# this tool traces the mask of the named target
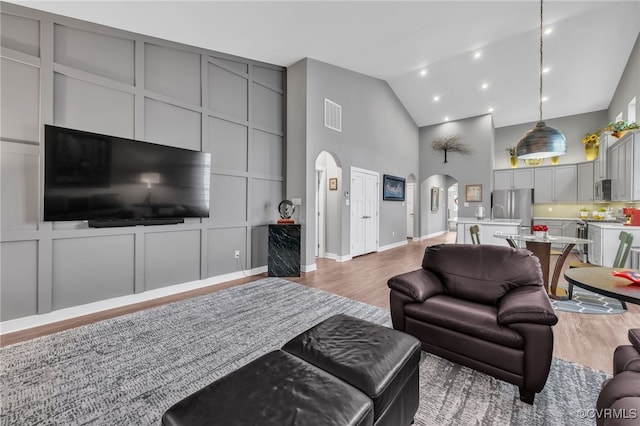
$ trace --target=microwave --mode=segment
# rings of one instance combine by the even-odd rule
[[[595,182],[594,187],[594,201],[611,201],[611,179],[604,179]]]

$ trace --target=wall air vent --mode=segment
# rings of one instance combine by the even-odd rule
[[[329,128],[336,131],[341,132],[341,106],[325,98],[324,109],[324,123],[325,127]]]

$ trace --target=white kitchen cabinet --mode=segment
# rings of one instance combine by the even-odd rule
[[[640,200],[640,159],[640,132],[629,132],[622,138],[617,141],[610,147],[608,152],[611,183],[611,189],[612,201],[635,201]]]
[[[590,222],[588,226],[588,239],[595,241],[589,247],[589,262],[601,266],[612,267],[620,242],[619,237],[621,230],[633,234],[633,239],[632,246],[636,246],[640,245],[640,226],[625,226],[621,224],[617,224]],[[630,268],[630,255],[622,268]]]
[[[498,190],[503,189],[517,189],[534,188],[534,173],[533,169],[530,168],[526,169],[516,169],[494,170],[494,189]]]
[[[610,133],[604,132],[606,133],[602,133],[599,139],[599,149],[598,158],[593,162],[594,166],[594,182],[609,178],[609,173],[607,160],[608,158],[608,149],[611,144],[616,140]]]
[[[602,237],[602,229],[594,224],[589,224],[588,229],[588,235],[587,239],[591,240],[592,242],[588,247],[588,259],[589,263],[596,265],[602,266],[603,264],[602,248],[603,244]]]
[[[535,169],[534,180],[534,198],[536,203],[577,202],[577,165],[566,165],[564,166],[559,166],[543,167]]]
[[[626,168],[625,147],[624,141],[617,141],[611,148],[609,156],[611,176],[611,195],[613,201],[623,201],[627,199],[627,186],[625,182],[627,174]]]
[[[594,169],[595,165],[594,162],[586,162],[577,164],[577,202],[593,203],[594,199]]]

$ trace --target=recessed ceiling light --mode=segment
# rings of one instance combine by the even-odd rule
[[[438,102],[440,100],[440,96],[439,95],[435,95],[433,98],[434,103],[435,102]]]
[[[475,53],[474,51],[473,58],[475,59],[479,59],[482,55],[482,51],[476,51]]]
[[[553,31],[554,30],[550,27],[549,27],[544,30],[544,34],[547,35],[551,34]]]
[[[542,98],[543,103],[544,101],[545,103],[548,99],[548,97],[544,96]]]
[[[494,109],[495,108],[491,107],[488,109],[488,113],[489,111],[490,113],[494,111]]]
[[[489,86],[489,84],[487,83],[483,83],[481,86],[482,89],[486,90]]]
[[[425,69],[421,70],[420,74],[421,76],[425,76],[427,75],[427,71],[428,70]]]
[[[444,121],[448,121],[451,119],[447,116],[445,116],[444,119]]]
[[[550,67],[544,67],[542,71],[544,73],[548,73],[550,71]]]

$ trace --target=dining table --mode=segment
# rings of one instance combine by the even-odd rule
[[[588,268],[574,268],[566,271],[564,275],[567,281],[577,286],[598,294],[617,299],[621,302],[624,309],[626,309],[626,302],[628,302],[640,305],[640,282],[635,282],[629,279],[614,275],[617,272],[623,271],[640,273],[640,270],[635,269],[600,267],[592,267]]]
[[[574,237],[544,235],[540,236],[531,234],[507,234],[495,233],[494,237],[506,240],[511,247],[518,248],[525,248],[531,251],[540,260],[544,281],[549,297],[556,299],[563,300],[568,298],[566,290],[562,288],[558,288],[558,282],[565,262],[571,251],[576,244],[592,244],[592,240]],[[551,245],[562,245],[562,250],[557,260],[550,280],[549,281],[551,257]]]

